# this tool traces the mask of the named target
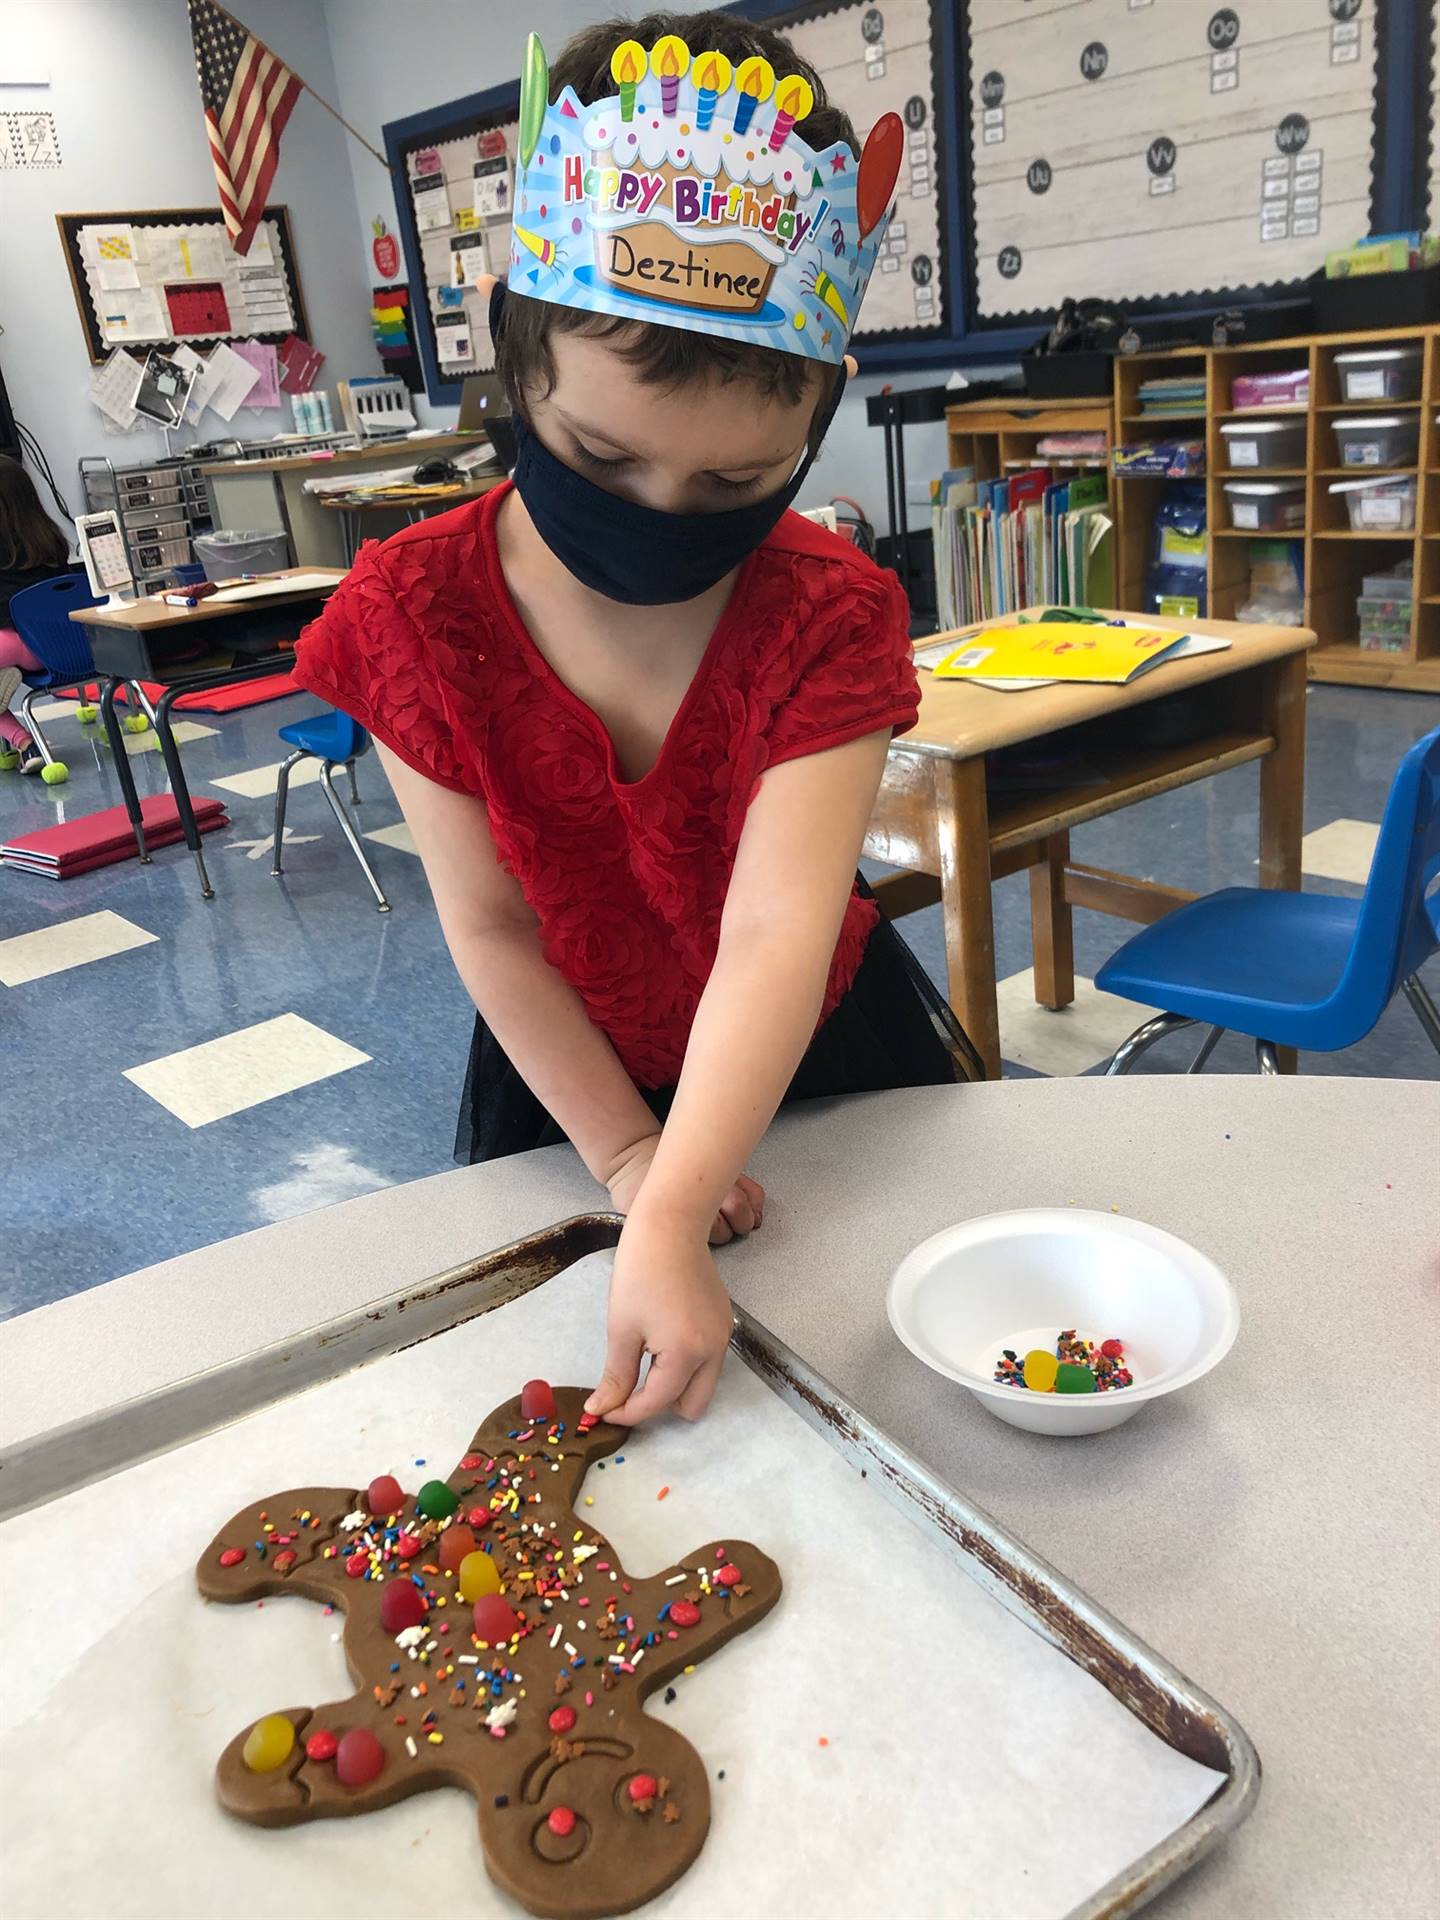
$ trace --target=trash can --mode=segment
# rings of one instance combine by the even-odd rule
[[[233,579],[240,574],[265,574],[282,570],[290,565],[288,539],[282,530],[267,531],[218,529],[206,534],[196,533],[192,542],[195,556],[203,565],[206,578],[213,582]]]

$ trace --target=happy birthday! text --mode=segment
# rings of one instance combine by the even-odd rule
[[[751,187],[735,183],[725,186],[711,180],[682,175],[668,181],[664,173],[612,167],[585,166],[580,156],[568,156],[564,162],[563,197],[566,203],[585,200],[600,209],[631,213],[640,219],[656,208],[668,184],[671,189],[670,214],[677,226],[738,226],[754,228],[778,239],[794,252],[825,211],[826,202],[811,216],[787,208],[788,195],[761,196]]]

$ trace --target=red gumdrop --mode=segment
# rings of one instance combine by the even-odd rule
[[[357,1552],[350,1555],[344,1562],[344,1566],[347,1576],[353,1579],[361,1578],[367,1570],[368,1562],[366,1554],[362,1552]]]
[[[365,1727],[356,1727],[345,1733],[339,1741],[335,1756],[336,1776],[340,1783],[348,1787],[360,1787],[377,1777],[385,1765],[385,1751],[375,1734]]]
[[[462,1560],[476,1549],[477,1545],[474,1533],[467,1524],[451,1524],[440,1537],[438,1563],[443,1571],[457,1573]]]
[[[732,1563],[727,1563],[718,1570],[714,1577],[717,1584],[727,1589],[741,1582],[742,1577],[740,1569]]]
[[[528,1422],[549,1422],[558,1418],[558,1407],[550,1384],[539,1378],[526,1383],[522,1390],[520,1404],[522,1418]]]
[[[408,1578],[394,1578],[386,1582],[380,1597],[380,1622],[385,1631],[393,1635],[420,1624],[426,1619],[429,1610],[424,1595]]]
[[[701,1619],[701,1612],[698,1605],[684,1600],[678,1600],[671,1605],[668,1618],[678,1627],[689,1628],[698,1625]]]
[[[1123,1343],[1117,1339],[1112,1338],[1105,1341],[1101,1347],[1101,1353],[1106,1357],[1113,1359],[1119,1359],[1124,1353]]]
[[[325,1762],[335,1758],[339,1743],[334,1733],[327,1729],[321,1728],[310,1735],[305,1744],[306,1757],[313,1762]]]
[[[862,240],[878,225],[890,207],[904,149],[904,128],[900,117],[892,112],[881,116],[872,129],[863,148],[857,178],[857,214]]]
[[[406,1532],[402,1532],[396,1539],[394,1550],[397,1558],[401,1560],[410,1560],[416,1558],[422,1550],[422,1544],[418,1538]]]
[[[241,1564],[245,1558],[245,1552],[243,1548],[236,1547],[223,1550],[219,1556],[219,1565],[223,1568],[230,1568]]]
[[[476,1506],[467,1513],[467,1522],[472,1529],[477,1528],[483,1529],[491,1523],[492,1516],[488,1508]]]
[[[575,1709],[567,1705],[562,1705],[553,1710],[548,1719],[548,1727],[553,1733],[564,1735],[576,1726],[577,1716]]]
[[[655,1777],[642,1773],[632,1777],[627,1784],[628,1795],[632,1802],[638,1802],[644,1800],[652,1800],[658,1795],[658,1785]]]
[[[547,1825],[551,1833],[561,1838],[565,1838],[572,1834],[577,1823],[577,1817],[574,1811],[568,1807],[560,1806],[551,1810],[547,1817]]]
[[[497,1594],[487,1594],[475,1602],[472,1615],[475,1634],[482,1640],[494,1646],[506,1643],[519,1631],[520,1624],[512,1608]]]
[[[392,1475],[381,1475],[373,1479],[367,1491],[366,1501],[370,1514],[382,1518],[399,1512],[405,1504],[405,1494],[398,1481]]]

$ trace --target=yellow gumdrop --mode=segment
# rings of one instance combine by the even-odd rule
[[[1022,1364],[1026,1387],[1031,1391],[1048,1392],[1054,1391],[1059,1362],[1053,1353],[1042,1349],[1027,1351]]]
[[[292,1723],[285,1715],[273,1714],[264,1717],[255,1723],[245,1741],[241,1754],[247,1767],[256,1772],[271,1772],[282,1766],[289,1757],[295,1745],[295,1731]]]
[[[458,1585],[461,1598],[468,1603],[473,1603],[483,1597],[500,1591],[501,1581],[499,1572],[491,1555],[482,1551],[475,1551],[465,1556],[460,1565],[458,1575]]]

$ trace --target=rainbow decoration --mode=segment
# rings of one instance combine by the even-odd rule
[[[585,105],[569,87],[550,102],[548,62],[533,34],[523,67],[509,287],[518,294],[574,308],[705,333],[833,364],[841,360],[883,241],[904,148],[904,127],[895,114],[884,114],[871,131],[858,165],[844,142],[817,153],[799,133],[816,104],[812,81],[753,55],[735,63],[711,48],[695,54],[678,34],[666,34],[648,48],[632,38],[618,42],[607,62],[616,93]]]

